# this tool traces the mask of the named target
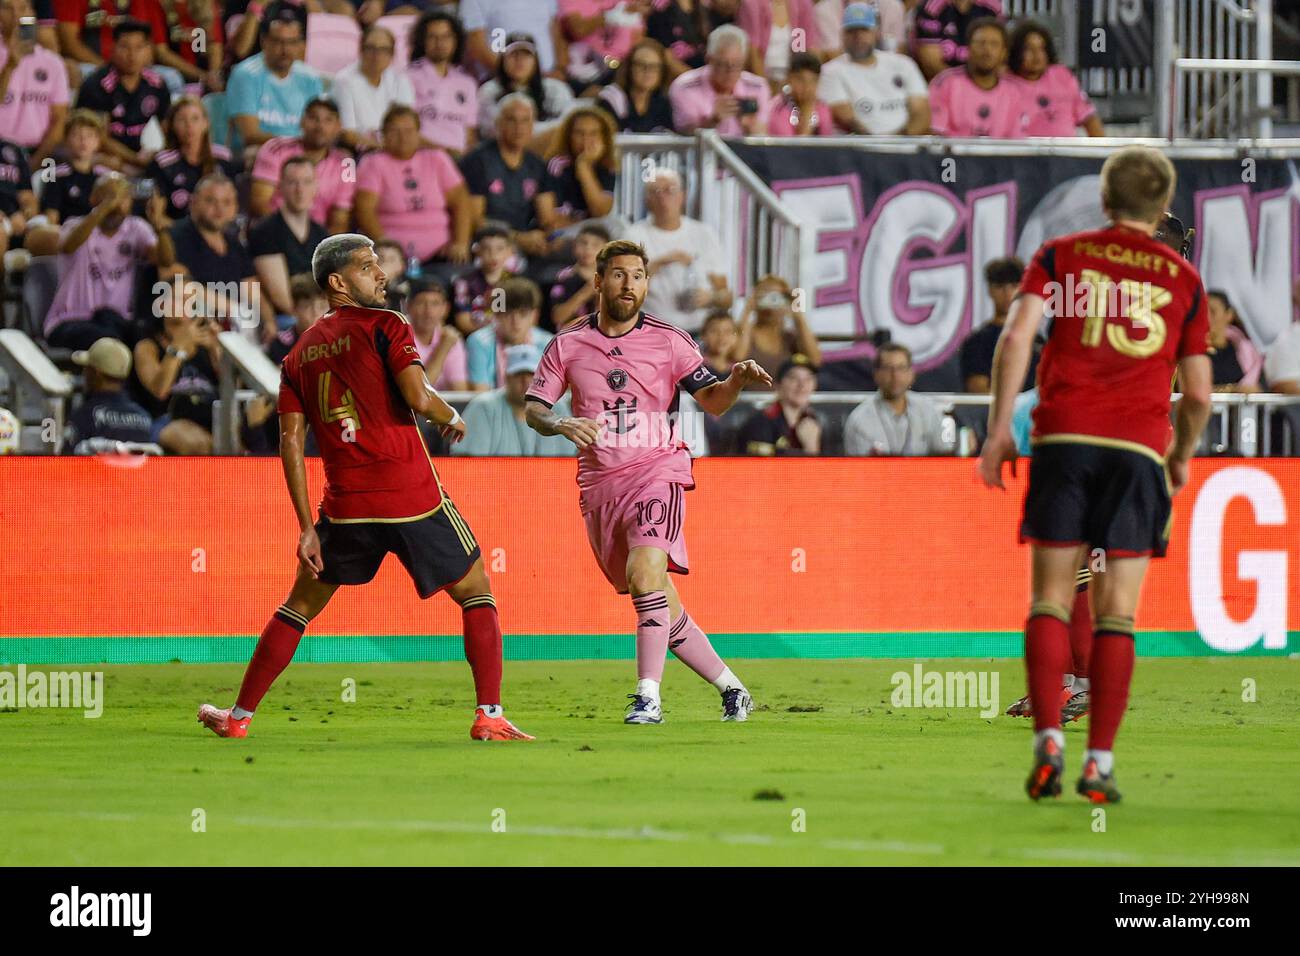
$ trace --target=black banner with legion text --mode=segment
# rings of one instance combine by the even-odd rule
[[[1014,255],[1027,262],[1046,239],[1106,225],[1099,194],[1101,159],[1051,156],[960,156],[880,154],[852,147],[749,146],[734,141],[733,148],[783,200],[816,228],[817,255],[806,297],[814,330],[824,336],[864,335],[882,329],[910,348],[920,370],[931,369],[953,358],[966,336],[993,316],[981,270],[990,259]],[[1175,160],[1178,183],[1172,212],[1197,231],[1191,255],[1208,288],[1225,290],[1255,344],[1264,350],[1292,321],[1291,292],[1300,268],[1297,206],[1300,184],[1294,161],[1242,159]],[[744,223],[742,203],[737,197],[722,209],[722,228],[735,241]],[[871,354],[871,346],[862,341],[827,350],[827,358],[858,358]]]

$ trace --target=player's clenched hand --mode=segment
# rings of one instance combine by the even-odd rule
[[[1016,475],[1016,463],[1018,452],[1013,438],[1009,431],[990,434],[984,445],[978,464],[978,474],[987,487],[1005,489],[1002,474],[1003,463],[1010,461],[1012,477]]]
[[[755,361],[750,358],[739,363],[734,364],[731,371],[731,377],[738,380],[742,386],[754,383],[759,383],[769,386],[773,385],[773,380],[767,371]]]
[[[604,423],[590,419],[575,417],[563,418],[556,425],[556,431],[573,442],[578,449],[584,449],[596,442]]]
[[[314,579],[323,569],[323,562],[318,535],[314,527],[309,527],[301,533],[297,551],[298,558],[311,573]]]
[[[462,418],[453,423],[448,423],[440,426],[440,433],[443,438],[453,444],[463,440],[467,431],[466,421]]]
[[[1176,494],[1187,484],[1189,477],[1189,461],[1176,459],[1171,457],[1166,462],[1171,493]]]

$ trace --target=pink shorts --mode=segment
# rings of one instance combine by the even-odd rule
[[[662,481],[652,481],[605,503],[584,515],[589,541],[602,572],[620,595],[628,592],[626,568],[629,551],[636,547],[653,547],[668,553],[668,571],[680,574],[689,574],[687,551],[684,538],[684,488],[679,484]]]

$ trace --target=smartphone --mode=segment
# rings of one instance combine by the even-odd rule
[[[19,39],[23,42],[35,44],[37,38],[37,20],[33,17],[21,17],[19,20]]]
[[[739,112],[742,115],[749,115],[756,114],[759,108],[756,98],[741,98],[738,100]]]

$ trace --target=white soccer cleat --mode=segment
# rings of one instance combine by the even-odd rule
[[[661,724],[663,720],[660,702],[652,697],[634,694],[628,696],[632,702],[629,706],[629,711],[624,720],[624,724]]]
[[[723,712],[721,718],[722,722],[742,722],[747,720],[754,707],[752,699],[746,690],[742,688],[730,688],[722,693]]]

